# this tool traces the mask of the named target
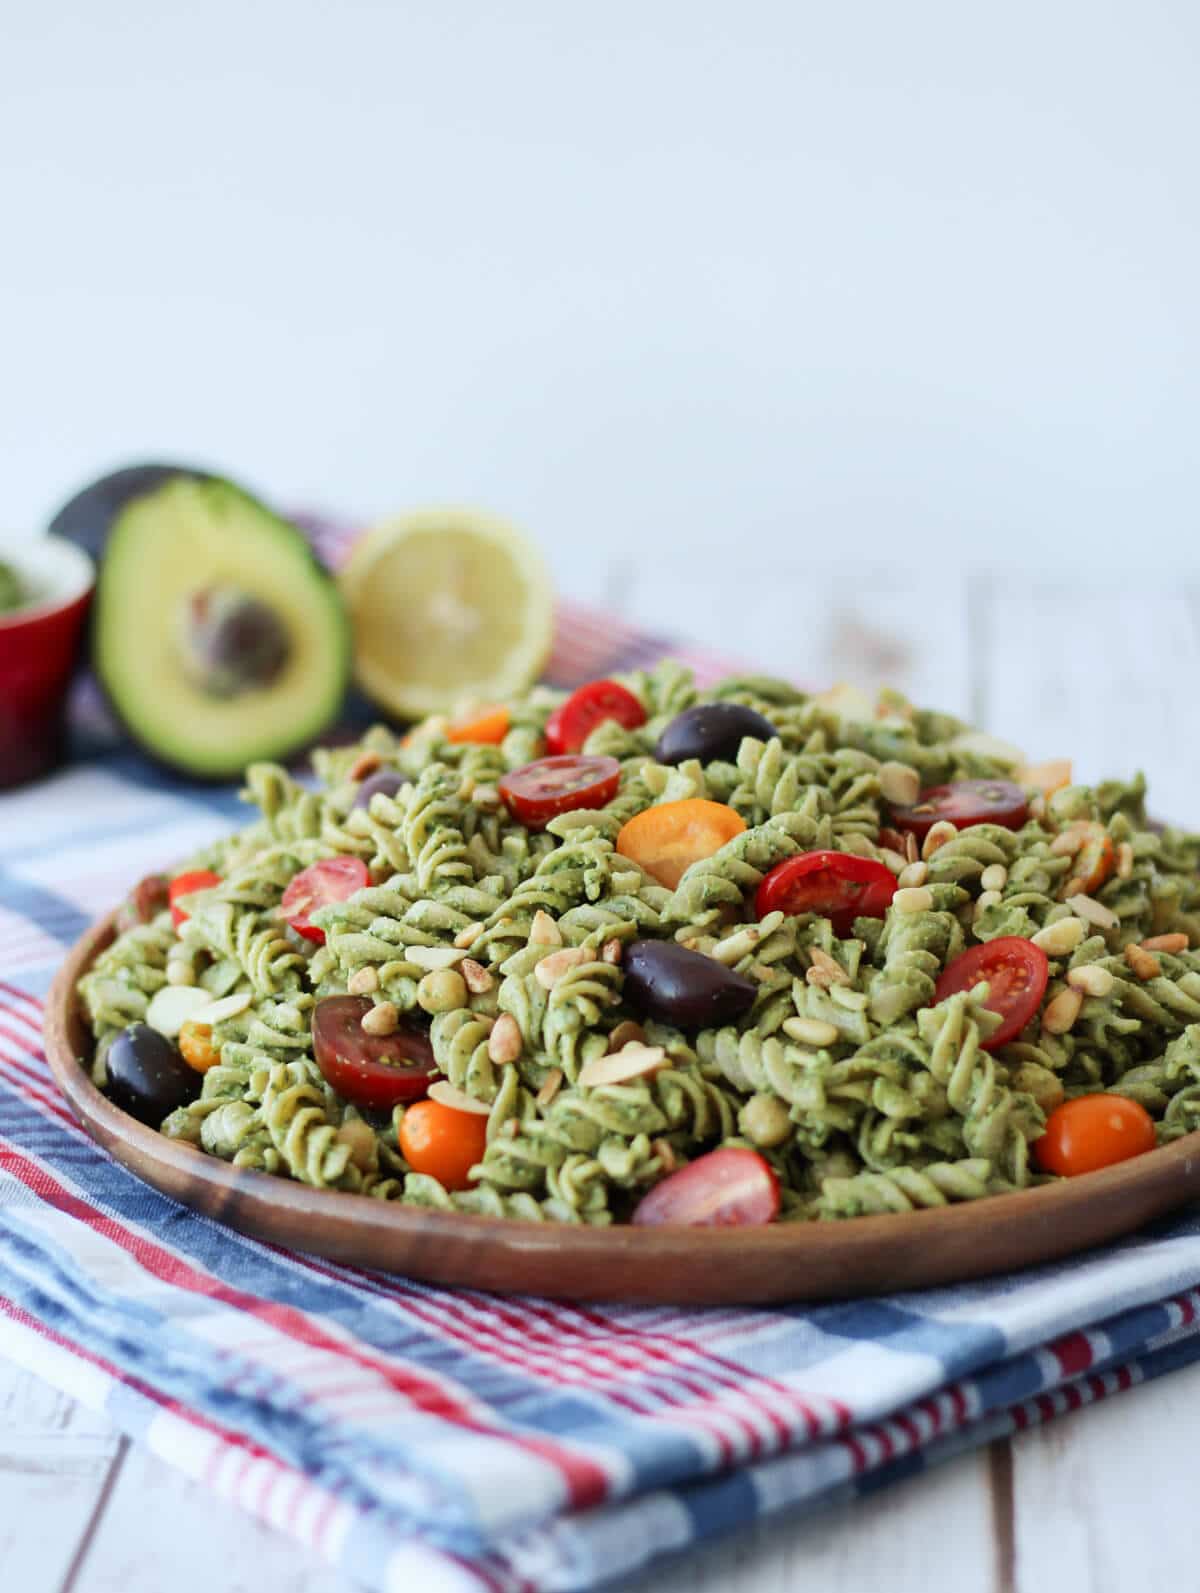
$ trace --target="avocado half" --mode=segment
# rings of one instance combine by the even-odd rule
[[[153,491],[167,482],[180,477],[200,481],[216,480],[214,474],[185,465],[158,462],[127,466],[89,483],[57,511],[48,528],[51,534],[65,537],[86,552],[98,566],[102,559],[114,520],[128,502]]]
[[[169,470],[165,476],[142,478],[141,490],[128,493],[112,514],[101,548],[91,641],[93,666],[122,725],[148,752],[180,771],[203,778],[234,777],[251,761],[283,759],[309,743],[336,718],[348,684],[351,656],[349,624],[335,584],[317,561],[304,534],[233,483],[221,478]],[[94,498],[91,524],[101,526]]]

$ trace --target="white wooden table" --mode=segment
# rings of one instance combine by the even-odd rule
[[[807,681],[891,679],[919,700],[971,715],[1038,758],[1072,752],[1082,778],[1146,768],[1161,815],[1196,816],[1200,753],[1193,700],[1200,673],[1200,607],[1193,593],[1133,577],[1091,587],[1062,578],[966,576],[907,565],[869,575],[810,568],[775,551],[767,569],[750,574],[700,558],[648,551],[635,564],[579,553],[570,570],[573,594],[605,602],[648,625],[708,638],[722,650]],[[890,1593],[1027,1593],[1186,1588],[1195,1584],[1194,1465],[1190,1435],[1200,1418],[1200,1366],[989,1448],[806,1524],[779,1521],[639,1578],[636,1593],[770,1593],[805,1586],[831,1593],[860,1593],[885,1580]],[[294,1546],[207,1494],[35,1379],[0,1366],[0,1587],[36,1593],[352,1593],[349,1584]]]

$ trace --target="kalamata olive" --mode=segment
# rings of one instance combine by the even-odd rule
[[[184,663],[190,676],[210,695],[225,698],[269,684],[280,673],[290,653],[290,639],[285,625],[275,611],[257,597],[237,588],[217,585],[194,592],[189,596],[184,611],[182,633]]]
[[[374,794],[381,793],[393,797],[405,782],[404,776],[394,770],[381,770],[363,781],[359,787],[352,804],[352,808],[368,807]]]
[[[743,1014],[753,1003],[758,987],[750,980],[732,971],[715,959],[672,942],[642,940],[631,943],[623,956],[624,992],[631,1003],[645,1015],[688,1028],[709,1027],[729,1022]]]
[[[201,1075],[189,1067],[173,1043],[149,1025],[138,1023],[130,1026],[114,1038],[107,1052],[106,1061],[109,1097],[123,1110],[144,1123],[157,1127],[172,1111],[198,1097],[202,1083]]]
[[[115,922],[117,933],[123,933],[129,929],[149,922],[168,905],[169,878],[164,874],[151,874],[143,878],[134,888],[118,912]]]
[[[659,763],[676,765],[692,758],[705,763],[720,759],[731,760],[735,758],[742,738],[749,736],[764,741],[776,735],[776,729],[765,717],[749,707],[731,702],[713,702],[688,708],[676,716],[662,732],[655,750],[655,758]]]
[[[429,1031],[416,1019],[402,1015],[388,1033],[371,1033],[363,1028],[363,1019],[376,1008],[370,998],[346,995],[326,997],[317,1003],[311,1019],[315,1061],[326,1079],[340,1095],[364,1109],[389,1110],[396,1104],[423,1098],[437,1070]]]

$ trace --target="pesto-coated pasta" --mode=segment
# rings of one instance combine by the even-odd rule
[[[1109,1090],[1146,1108],[1163,1143],[1200,1125],[1200,837],[1147,822],[1142,779],[1040,793],[1030,786],[1020,829],[988,821],[901,831],[897,795],[948,782],[1021,780],[992,745],[958,721],[884,692],[873,704],[844,688],[813,697],[770,677],[735,677],[701,693],[678,664],[621,677],[647,716],[636,728],[602,722],[586,739],[585,756],[613,760],[615,795],[601,807],[564,811],[539,830],[517,823],[500,792],[510,772],[544,755],[544,725],[562,695],[540,686],[509,706],[509,728],[500,746],[451,742],[437,717],[399,737],[376,727],[354,746],[316,752],[314,783],[267,764],[248,770],[244,795],[260,812],[256,823],[189,862],[220,880],[191,896],[120,933],[79,983],[103,1086],[110,1046],[129,1025],[148,1023],[174,1036],[185,1008],[205,1025],[207,1067],[194,1099],[161,1122],[162,1132],[241,1167],[378,1199],[525,1220],[601,1224],[628,1220],[642,1193],[687,1162],[720,1145],[750,1146],[767,1159],[782,1185],[781,1221],[820,1220],[920,1209],[1005,1193],[1044,1179],[1032,1152],[1051,1110],[1079,1095]],[[441,1089],[476,1102],[480,1157],[463,1185],[450,1188],[405,1157],[407,1101],[383,1108],[343,1097],[314,1057],[313,1018],[326,1000],[362,997],[380,1035],[407,1024],[423,1033]],[[689,1025],[636,999],[623,966],[626,947],[642,940],[676,943],[713,960],[745,994],[741,1011]],[[770,871],[815,852],[844,854],[891,875],[900,893],[879,917],[762,909],[755,897]],[[1005,1044],[985,985],[936,998],[948,965],[1004,936],[1035,942],[1048,960],[1048,983],[1028,1023]],[[623,826],[647,810],[698,801],[732,809],[728,840],[663,883],[649,857],[622,853]],[[670,766],[655,760],[660,736],[677,714],[703,703],[736,704],[764,717],[776,733]],[[362,883],[312,911],[313,933],[297,934],[283,898],[298,873],[332,859]],[[382,771],[393,778],[363,793],[363,780]]]

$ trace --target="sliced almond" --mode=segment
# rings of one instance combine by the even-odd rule
[[[460,1090],[447,1080],[439,1079],[428,1088],[428,1098],[451,1109],[477,1115],[488,1116],[492,1110],[490,1104],[480,1101]]]
[[[1186,933],[1178,932],[1157,935],[1145,939],[1140,943],[1143,950],[1149,952],[1160,951],[1175,954],[1188,950],[1189,938]]]
[[[1109,930],[1117,927],[1120,921],[1117,915],[1103,904],[1086,894],[1078,893],[1066,897],[1066,903],[1076,915],[1102,929]]]
[[[550,1105],[561,1088],[564,1076],[561,1069],[555,1068],[548,1073],[535,1098],[536,1105],[543,1109]]]
[[[534,975],[538,983],[547,990],[551,989],[567,975],[571,969],[586,960],[587,954],[583,948],[563,948],[544,957],[534,967]]]
[[[427,946],[408,946],[403,948],[402,954],[405,961],[429,971],[434,971],[452,967],[461,962],[465,956],[465,949],[456,947]]]
[[[250,992],[238,992],[213,1002],[203,1013],[203,1021],[211,1026],[240,1015],[249,1009],[253,1004],[254,998]]]
[[[487,968],[474,959],[466,957],[460,965],[459,970],[471,994],[483,994],[491,990],[495,984],[495,978]]]
[[[517,1020],[510,1013],[503,1013],[497,1019],[488,1037],[487,1048],[489,1058],[495,1065],[504,1065],[515,1061],[520,1057],[523,1047],[523,1037]]]
[[[609,1054],[619,1051],[631,1042],[642,1044],[646,1043],[647,1038],[644,1030],[640,1024],[633,1020],[626,1019],[619,1023],[613,1030],[609,1038]]]
[[[621,1051],[592,1059],[585,1063],[578,1076],[578,1083],[581,1087],[590,1088],[627,1081],[631,1079],[652,1074],[667,1064],[666,1050],[661,1046],[647,1046],[635,1042],[625,1046]]]
[[[807,983],[825,987],[836,984],[851,984],[851,976],[839,963],[821,948],[814,947],[810,949],[811,964],[806,974]]]
[[[531,922],[528,939],[531,944],[554,946],[562,946],[563,938],[560,930],[554,919],[542,909],[538,909]]]
[[[149,1026],[170,1039],[176,1038],[185,1022],[200,1019],[214,1003],[210,992],[194,986],[166,985],[157,991],[148,1004],[144,1020]]]

